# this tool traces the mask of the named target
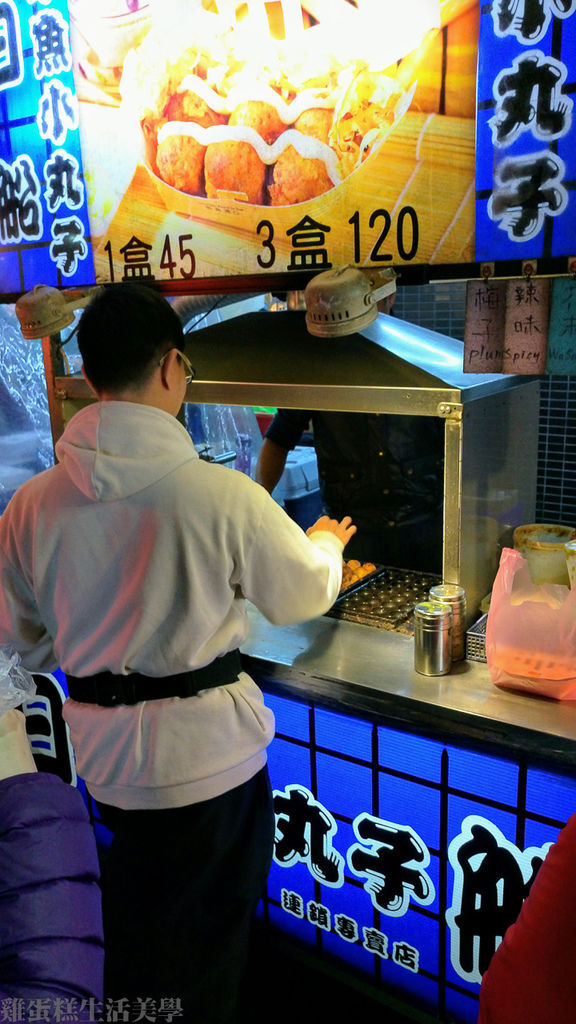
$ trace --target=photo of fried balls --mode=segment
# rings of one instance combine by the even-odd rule
[[[329,191],[335,184],[327,165],[327,159],[333,155],[328,142],[334,111],[330,109],[307,109],[292,122],[286,125],[274,103],[258,100],[240,102],[228,117],[212,109],[205,100],[188,89],[170,96],[161,116],[150,129],[156,143],[155,167],[162,180],[187,194],[217,199],[225,194],[252,204],[278,206],[299,203]],[[295,138],[295,132],[299,135],[299,150],[289,142]],[[201,132],[194,129],[216,129],[224,126],[224,131]],[[315,141],[309,146],[310,156],[305,152],[307,138]]]
[[[296,204],[327,192],[332,186],[325,163],[319,159],[302,157],[292,146],[288,146],[279,157],[272,170],[272,180],[269,187],[270,203],[275,206]],[[333,119],[333,110],[310,108],[302,113],[294,123],[295,130],[306,136],[317,139],[327,146]]]
[[[403,108],[400,99],[407,86],[395,75],[384,75],[358,56],[337,59],[329,52],[300,54],[297,49],[269,40],[264,50],[240,50],[233,27],[217,32],[213,30],[222,23],[206,13],[194,21],[194,43],[178,41],[175,33],[169,41],[153,31],[126,59],[120,91],[127,109],[136,113],[145,142],[148,166],[163,182],[188,195],[212,199],[228,199],[267,207],[299,204],[329,192],[357,168],[390,130]]]
[[[205,151],[205,190],[207,198],[218,198],[222,192],[240,193],[240,198],[247,202],[262,206],[265,200],[266,165],[262,162],[254,148],[248,143],[240,141],[225,141],[225,142],[209,144]]]
[[[192,195],[202,194],[204,190],[204,167],[206,148],[197,143],[194,138],[182,135],[170,138],[158,144],[156,157],[156,161],[159,175],[167,183],[175,188]]]
[[[274,165],[272,182],[269,186],[270,203],[275,206],[290,205],[303,202],[308,199],[314,198],[326,192],[333,186],[328,174],[325,165],[322,160],[302,157],[292,146],[288,146],[279,157]]]
[[[246,101],[237,105],[230,115],[228,122],[229,126],[237,126],[241,125],[254,129],[269,146],[282,134],[286,127],[275,107],[270,103],[262,101]]]
[[[168,184],[189,194],[203,194],[205,186],[204,166],[206,149],[191,136],[177,134],[157,143],[156,162],[159,175]],[[164,110],[164,118],[166,122],[192,122],[205,128],[224,123],[225,119],[209,107],[207,103],[193,92],[185,91],[171,96]]]

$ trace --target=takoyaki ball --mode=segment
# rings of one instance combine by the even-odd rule
[[[247,101],[238,105],[232,112],[229,119],[229,125],[240,125],[253,128],[267,144],[271,145],[286,128],[275,107],[271,104],[261,101]]]
[[[157,146],[156,161],[160,177],[171,186],[192,195],[202,195],[204,191],[204,162],[206,147],[201,145],[193,137],[182,135],[174,135],[167,138]]]
[[[208,127],[225,123],[226,117],[213,110],[202,98],[192,91],[175,92],[166,105],[163,116],[167,121],[175,121],[194,122],[203,127]]]
[[[261,161],[253,147],[248,143],[237,141],[228,141],[221,143],[213,143],[207,146],[204,169],[206,194],[209,198],[218,198],[218,190],[245,193],[247,202],[259,205],[263,203],[266,172],[266,165]]]
[[[302,157],[293,146],[287,146],[273,166],[273,183],[269,185],[270,204],[274,206],[290,205],[302,202],[320,195],[330,190],[333,185],[323,161],[319,159]]]
[[[327,144],[332,123],[333,117],[333,110],[318,108],[311,108],[304,111],[297,119],[294,124],[294,128],[305,135],[313,137]]]

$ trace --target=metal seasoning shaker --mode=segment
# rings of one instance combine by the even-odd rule
[[[414,667],[416,672],[430,676],[444,675],[450,672],[452,660],[452,611],[450,605],[436,601],[430,600],[417,604],[414,609]]]
[[[452,661],[464,660],[465,654],[466,592],[458,585],[446,583],[432,587],[429,592],[430,600],[439,601],[449,604],[452,610]]]

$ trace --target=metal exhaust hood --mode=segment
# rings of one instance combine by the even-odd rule
[[[311,336],[306,327],[305,314],[301,311],[248,313],[215,325],[193,331],[187,336],[186,352],[196,369],[197,377],[192,386],[191,401],[237,405],[264,405],[324,410],[405,413],[437,416],[439,403],[460,403],[511,387],[530,378],[498,374],[464,374],[463,369],[463,342],[384,314],[360,333],[328,339]]]

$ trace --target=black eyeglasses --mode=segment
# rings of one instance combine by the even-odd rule
[[[185,379],[187,385],[191,383],[196,377],[196,372],[186,355],[181,350],[176,350],[179,358],[187,371]],[[162,367],[171,350],[167,351],[158,363],[158,367]]]

